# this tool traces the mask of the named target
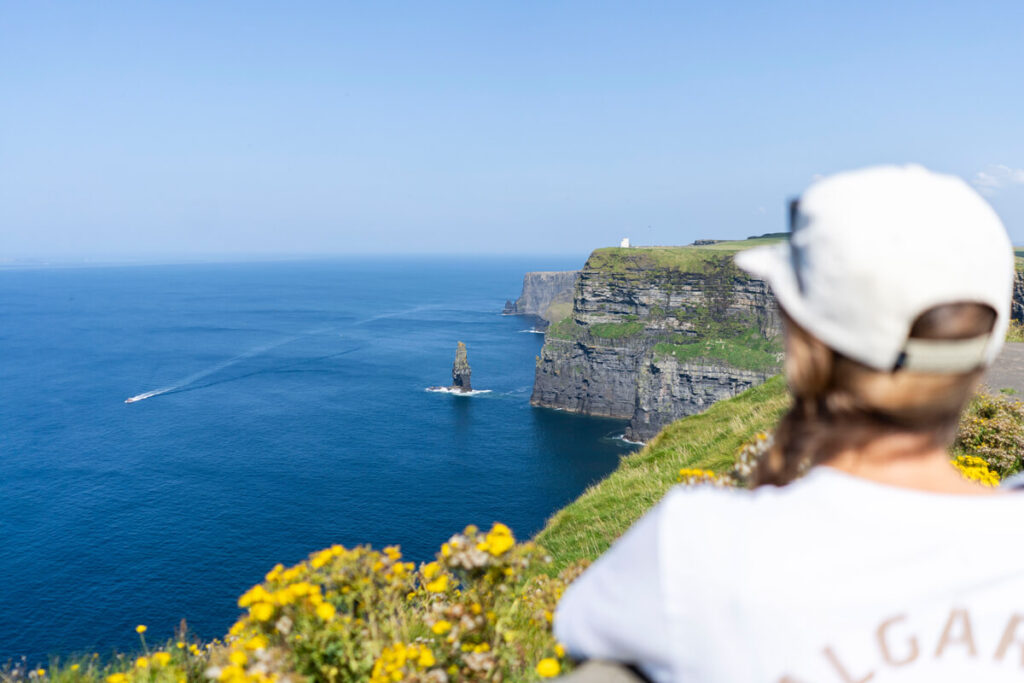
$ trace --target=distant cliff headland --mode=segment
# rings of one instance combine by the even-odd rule
[[[703,240],[692,246],[603,248],[593,252],[579,273],[530,273],[524,280],[524,293],[508,312],[543,312],[550,322],[537,363],[531,404],[591,415],[630,419],[626,438],[639,441],[650,439],[664,426],[681,417],[703,411],[717,401],[735,395],[779,372],[781,361],[780,323],[774,299],[763,281],[748,277],[732,263],[736,251],[782,240],[783,236],[771,235],[739,241]],[[558,299],[570,299],[559,309]],[[571,298],[566,290],[571,282]]]
[[[547,271],[525,273],[522,291],[516,302],[507,299],[503,313],[511,315],[525,315],[539,318],[538,327],[542,328],[553,322],[561,320],[571,313],[576,282],[580,271]]]

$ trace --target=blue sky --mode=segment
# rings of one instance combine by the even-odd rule
[[[784,229],[784,203],[819,174],[876,163],[913,161],[972,180],[994,202],[1016,243],[1024,243],[1024,98],[1020,72],[1024,2],[742,2],[692,3],[516,1],[452,3],[0,2],[0,261],[11,258],[100,259],[317,255],[395,251],[582,254],[628,235],[637,244],[685,244],[697,238],[734,238]]]

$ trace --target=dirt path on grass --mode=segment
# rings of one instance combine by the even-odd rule
[[[1007,343],[994,364],[986,373],[982,382],[995,392],[1005,388],[1013,389],[1019,394],[1024,395],[1024,341],[1014,343]]]

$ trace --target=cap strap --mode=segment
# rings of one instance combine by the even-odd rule
[[[990,333],[973,338],[960,340],[908,339],[904,347],[899,367],[907,371],[939,373],[958,373],[972,371],[984,365],[986,360],[986,353],[991,337]]]

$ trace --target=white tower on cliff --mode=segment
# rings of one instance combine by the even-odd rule
[[[620,244],[620,248],[629,248],[630,246],[630,241],[628,237],[622,239]]]

